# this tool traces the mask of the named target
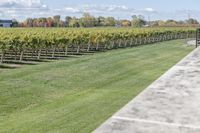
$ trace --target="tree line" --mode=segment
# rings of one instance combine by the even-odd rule
[[[149,21],[145,20],[145,17],[141,15],[133,15],[131,20],[125,19],[116,19],[113,17],[106,17],[98,16],[100,17],[95,17],[88,13],[84,13],[82,17],[78,18],[76,17],[66,16],[64,20],[62,20],[60,15],[52,16],[54,17],[50,17],[44,18],[46,17],[38,18],[27,18],[25,21],[19,22],[17,20],[13,20],[13,27],[114,27],[112,26],[121,27],[164,27],[169,26],[167,27],[190,26],[199,26],[199,22],[196,19],[190,18],[189,19],[184,21],[168,20],[165,21],[163,20]]]

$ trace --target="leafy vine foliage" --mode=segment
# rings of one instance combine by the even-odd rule
[[[146,44],[150,44],[156,42],[171,40],[173,39],[188,38],[194,37],[195,33],[195,29],[187,28],[181,29],[183,28],[137,28],[79,28],[35,28],[17,29],[19,28],[13,29],[5,29],[1,28],[0,31],[0,49],[2,57],[2,62],[4,57],[4,53],[10,51],[13,53],[18,53],[20,52],[22,56],[25,51],[37,51],[39,57],[41,50],[54,49],[65,49],[67,54],[68,47],[72,46],[77,48],[77,52],[79,52],[81,48],[86,48],[87,51],[94,50],[99,50],[102,45],[104,49],[111,49],[121,47],[126,47],[130,46]]]

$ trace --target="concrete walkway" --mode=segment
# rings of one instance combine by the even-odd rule
[[[200,48],[197,48],[190,54],[167,72],[152,84],[145,90],[139,95],[130,102],[118,112],[115,114],[96,130],[95,129],[94,133],[200,133]]]

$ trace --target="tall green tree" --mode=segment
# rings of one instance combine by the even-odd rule
[[[146,23],[146,21],[145,21],[143,16],[142,15],[138,15],[137,17],[137,15],[133,15],[132,18],[132,19],[131,23],[132,27],[141,27],[145,25]]]
[[[105,20],[104,25],[107,26],[115,26],[116,25],[116,21],[114,17],[107,17]]]
[[[198,24],[200,23],[196,20],[197,19],[191,18],[185,21],[187,22],[185,23],[190,24]]]
[[[65,26],[68,27],[69,27],[69,24],[72,18],[73,17],[67,16],[65,18]]]
[[[60,15],[56,15],[53,17],[55,25],[57,27],[61,26],[60,25],[60,23],[61,19],[60,21],[61,17]]]
[[[97,21],[96,18],[88,13],[84,13],[82,17],[81,17],[79,21],[81,21],[79,23],[81,27],[95,27],[97,25]]]
[[[79,20],[75,17],[73,17],[69,22],[69,27],[80,27],[79,22]]]

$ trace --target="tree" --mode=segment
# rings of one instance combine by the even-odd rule
[[[126,27],[131,26],[131,21],[127,20],[121,20],[120,24],[122,24],[120,25]]]
[[[72,18],[70,16],[66,16],[65,19],[65,23],[66,27],[69,27],[69,24]]]
[[[166,25],[164,21],[162,20],[158,20],[158,26],[165,26]]]
[[[47,20],[47,27],[53,27],[54,25],[54,20],[50,17],[48,17]]]
[[[45,18],[41,18],[37,19],[39,25],[37,26],[42,27],[47,27],[47,19]]]
[[[80,25],[79,24],[79,20],[75,17],[73,17],[70,21],[69,23],[69,27],[79,27]]]
[[[155,20],[157,21],[152,21],[150,22],[150,26],[154,27],[159,26],[159,20]]]
[[[138,18],[137,15],[132,15],[132,19],[137,19]]]
[[[90,15],[89,13],[84,13],[82,17],[80,18],[80,22],[79,23],[81,27],[93,27],[97,25],[97,21],[95,17]]]
[[[33,27],[38,27],[38,24],[37,19],[33,19]]]
[[[190,24],[199,24],[199,22],[195,19],[191,18],[185,21],[187,22],[185,23]]]
[[[24,26],[27,27],[33,27],[33,19],[31,18],[27,18],[24,22]]]
[[[166,26],[177,26],[178,22],[174,20],[167,20],[165,23]]]
[[[12,22],[12,26],[15,27],[19,27],[19,22],[15,19],[13,19]]]
[[[115,26],[116,22],[114,17],[107,17],[105,20],[104,25],[107,26]]]
[[[143,16],[142,15],[138,15],[137,17],[137,15],[133,15],[132,18],[131,25],[134,27],[141,27],[145,25],[146,23],[146,21],[145,21]]]
[[[184,25],[185,23],[185,22],[181,20],[179,21],[178,22],[179,25]]]
[[[56,15],[53,17],[55,25],[57,27],[61,26],[60,25],[60,19],[61,19],[60,15]]]
[[[105,17],[99,16],[97,19],[97,26],[105,26]]]

